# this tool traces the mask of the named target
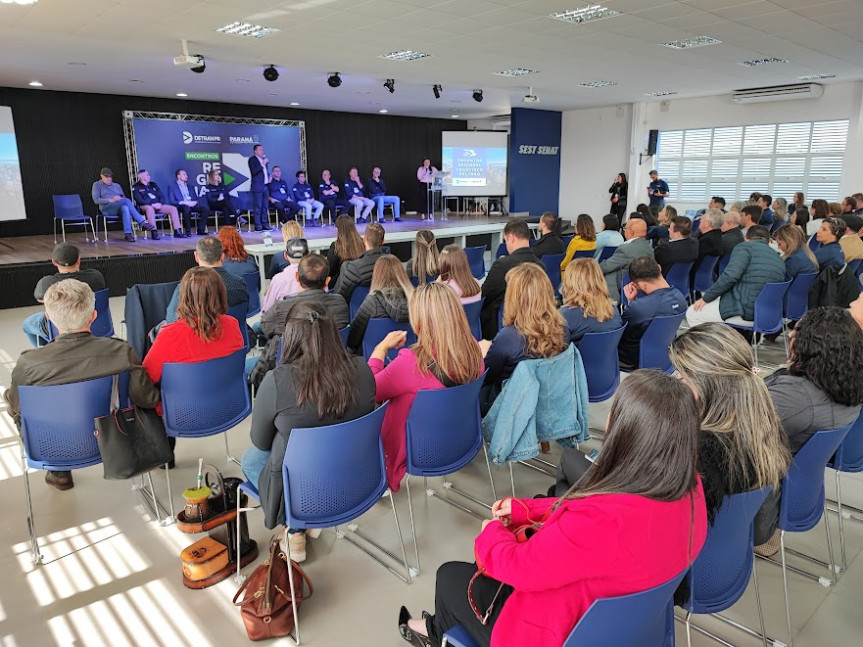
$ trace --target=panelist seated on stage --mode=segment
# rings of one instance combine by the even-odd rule
[[[340,193],[340,185],[332,179],[331,172],[327,169],[323,169],[321,177],[321,181],[318,186],[318,197],[320,201],[324,205],[324,209],[328,211],[330,219],[335,220],[337,216],[336,211],[336,206],[343,206],[347,211],[347,204],[346,200]]]
[[[139,213],[130,199],[126,198],[120,185],[113,183],[113,174],[110,168],[103,167],[100,172],[100,179],[93,183],[90,196],[99,208],[101,213],[107,216],[121,215],[125,240],[129,242],[135,242],[135,238],[132,232],[132,220],[134,219],[144,231],[150,231],[153,238],[157,239],[158,235],[155,224],[148,223],[143,216]]]
[[[305,171],[301,170],[296,173],[297,181],[291,189],[293,198],[296,202],[304,211],[307,226],[315,226],[318,222],[324,207],[323,203],[316,200],[313,188],[307,181]]]
[[[401,199],[397,196],[387,195],[387,188],[385,183],[381,176],[381,171],[380,167],[374,167],[372,171],[372,175],[368,182],[369,196],[376,203],[379,222],[384,222],[384,206],[388,204],[393,205],[394,221],[400,221],[400,207]]]
[[[374,201],[365,196],[366,188],[360,179],[357,168],[354,167],[349,170],[349,178],[345,183],[346,197],[351,205],[362,210],[357,219],[358,222],[367,222],[371,211],[375,205]]]
[[[207,183],[205,187],[206,192],[205,196],[209,207],[211,211],[220,211],[225,219],[227,224],[231,224],[230,220],[235,219],[238,225],[246,224],[246,219],[239,215],[240,211],[233,196],[229,192],[226,186],[222,180],[221,173],[217,170],[211,170],[207,175]]]
[[[143,211],[148,223],[155,225],[155,213],[169,215],[175,238],[186,237],[181,228],[177,207],[167,203],[158,185],[151,180],[149,172],[145,169],[140,169],[137,175],[138,180],[132,187],[132,196],[137,206]],[[158,240],[158,232],[153,232],[153,238]]]
[[[292,198],[291,189],[282,177],[282,169],[278,166],[274,166],[272,170],[272,178],[267,187],[269,195],[269,203],[271,207],[275,208],[280,222],[284,223],[293,218],[300,212],[300,208]]]
[[[176,207],[182,218],[186,235],[191,236],[191,214],[194,210],[198,215],[197,235],[206,235],[206,223],[210,213],[210,208],[206,199],[198,199],[193,187],[188,186],[188,175],[185,169],[178,169],[175,173],[176,181],[168,185],[168,201]]]

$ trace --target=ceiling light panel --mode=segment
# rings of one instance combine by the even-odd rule
[[[609,18],[621,15],[619,12],[599,4],[588,4],[575,9],[549,14],[549,18],[565,22],[577,24]]]
[[[798,76],[797,79],[803,81],[811,81],[827,79],[836,78],[836,74],[823,73],[825,74],[814,74],[810,75]]]
[[[647,93],[645,93],[645,96],[658,97],[663,97],[668,96],[675,95],[679,92],[675,91],[665,90],[656,91]]]
[[[590,81],[592,82],[579,83],[578,85],[582,87],[589,88],[598,88],[612,86],[619,84],[614,81]]]
[[[381,55],[380,58],[395,61],[405,62],[412,61],[428,57],[430,56],[430,54],[409,50],[400,50]]]
[[[234,22],[215,30],[219,33],[255,38],[264,38],[281,31],[276,28],[270,28],[243,22]]]
[[[710,37],[704,36],[697,36],[689,38],[683,39],[663,43],[663,46],[675,49],[686,49],[700,47],[717,44],[719,44],[723,41]]]
[[[754,67],[777,63],[788,63],[788,60],[775,57],[767,57],[765,58],[748,60],[740,63],[741,65],[749,67]]]
[[[496,75],[507,77],[516,77],[528,75],[537,73],[537,71],[530,69],[518,67],[493,73]]]

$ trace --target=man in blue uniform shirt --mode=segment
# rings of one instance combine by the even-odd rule
[[[648,187],[649,201],[649,206],[656,206],[661,207],[665,205],[665,199],[669,194],[669,189],[668,185],[664,180],[660,179],[656,170],[651,170],[649,174],[651,179],[651,181]]]
[[[321,181],[318,188],[318,196],[325,209],[329,214],[330,220],[334,221],[336,217],[336,205],[343,205],[347,211],[347,204],[340,195],[340,188],[338,184],[332,180],[330,170],[324,169],[321,176]]]
[[[299,206],[294,201],[291,196],[291,190],[287,183],[282,177],[282,169],[278,166],[274,166],[272,170],[272,180],[267,186],[269,197],[269,203],[276,209],[280,222],[284,223],[298,214],[300,210]]]
[[[228,225],[232,219],[236,219],[237,224],[245,224],[246,220],[239,215],[239,209],[222,180],[221,173],[217,170],[211,170],[207,175],[207,184],[205,188],[207,192],[206,197],[208,205],[211,210],[217,210],[221,212]]]
[[[296,173],[297,182],[291,189],[293,197],[297,204],[304,210],[305,216],[306,224],[310,226],[315,226],[322,213],[324,205],[315,199],[314,191],[311,186],[306,180],[306,175],[305,171],[301,170]]]
[[[358,171],[355,167],[350,169],[349,174],[349,178],[345,183],[346,197],[351,205],[361,210],[358,215],[357,222],[367,222],[371,211],[375,204],[371,199],[365,197],[366,188],[363,184],[359,177]]]
[[[384,222],[384,206],[388,204],[393,204],[394,221],[400,221],[400,197],[387,195],[387,187],[381,176],[381,171],[380,167],[374,167],[368,185],[370,198],[374,201],[377,207],[378,218],[379,222]]]
[[[132,187],[132,196],[136,204],[143,212],[149,223],[155,225],[155,213],[168,215],[170,219],[175,238],[181,238],[186,236],[181,229],[177,207],[166,203],[162,193],[157,184],[151,180],[149,172],[145,169],[140,169],[137,174],[138,180]],[[153,231],[152,237],[158,240],[158,233]]]

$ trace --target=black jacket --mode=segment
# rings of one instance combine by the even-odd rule
[[[363,339],[369,320],[375,318],[389,318],[398,323],[403,323],[409,321],[408,306],[408,301],[404,292],[398,288],[386,288],[381,291],[369,294],[363,301],[350,325],[347,347],[350,352],[361,354],[361,348]]]
[[[544,268],[541,260],[535,255],[530,247],[516,249],[511,255],[501,257],[493,263],[482,286],[482,297],[485,299],[481,313],[482,338],[490,340],[494,338],[498,330],[498,312],[503,302],[506,290],[505,276],[509,270],[525,262],[531,262],[539,265]]]
[[[563,240],[559,234],[555,233],[549,233],[541,236],[534,244],[531,248],[530,248],[537,257],[541,258],[546,255],[565,253],[565,245]]]
[[[694,262],[699,254],[699,241],[691,238],[685,238],[678,240],[671,240],[664,244],[658,246],[654,251],[654,256],[656,261],[660,266],[662,271],[662,275],[666,276],[674,263],[681,263]]]
[[[718,229],[714,229],[700,236],[697,238],[698,246],[698,251],[697,260],[700,261],[704,256],[711,255],[720,257],[724,254],[723,249],[722,232]]]
[[[835,267],[827,267],[822,269],[813,283],[808,296],[808,309],[819,307],[834,306],[844,308],[849,308],[851,302],[855,300],[861,292],[860,285],[853,272],[846,271],[847,265],[841,268]]]
[[[339,294],[349,303],[355,286],[370,286],[375,263],[383,254],[382,249],[378,248],[365,251],[361,256],[354,260],[342,262],[338,280],[333,291]]]
[[[722,252],[720,257],[730,253],[736,245],[745,241],[744,236],[741,228],[737,228],[722,233]]]

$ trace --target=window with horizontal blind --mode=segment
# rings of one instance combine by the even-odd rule
[[[670,200],[685,202],[707,203],[712,195],[721,196],[728,202],[747,199],[755,191],[790,200],[796,191],[804,191],[808,203],[815,199],[838,201],[849,120],[834,120],[664,131],[660,133],[656,165],[659,176],[669,184]]]

